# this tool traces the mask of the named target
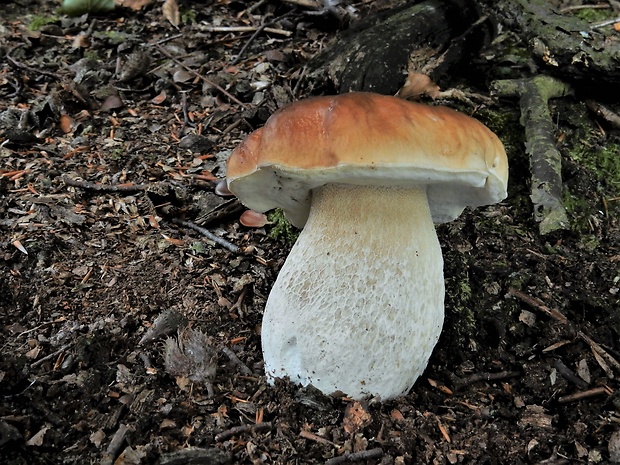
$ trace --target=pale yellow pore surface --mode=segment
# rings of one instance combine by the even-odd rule
[[[440,334],[444,315],[444,290],[442,254],[431,218],[424,188],[327,185],[314,190],[309,219],[279,274],[267,302],[262,329],[262,341],[266,372],[269,379],[288,376],[294,382],[313,385],[325,393],[340,391],[356,399],[369,395],[378,395],[385,400],[408,392],[425,367]]]

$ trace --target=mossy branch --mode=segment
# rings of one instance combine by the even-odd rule
[[[492,86],[493,91],[496,95],[506,97],[520,97],[521,122],[525,129],[526,143],[526,150],[530,158],[531,178],[531,197],[534,207],[534,217],[539,223],[539,232],[544,235],[559,229],[564,229],[568,227],[569,223],[565,209],[562,203],[561,156],[555,145],[554,128],[548,105],[549,99],[564,96],[570,92],[570,87],[563,82],[548,76],[538,76],[533,78],[514,80],[502,80],[494,82]]]

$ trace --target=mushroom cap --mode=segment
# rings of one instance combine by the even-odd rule
[[[423,105],[384,95],[354,92],[335,96],[316,97],[290,104],[272,115],[263,127],[250,134],[232,153],[227,163],[227,180],[229,189],[249,208],[259,212],[281,207],[294,226],[303,227],[309,215],[312,189],[330,183],[391,186],[426,186],[433,222],[438,223],[450,221],[458,217],[466,206],[475,207],[499,202],[507,196],[508,164],[504,148],[497,136],[479,121],[447,107]]]

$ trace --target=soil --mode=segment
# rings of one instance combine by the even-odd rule
[[[268,386],[263,375],[259,328],[266,298],[292,243],[278,216],[262,227],[241,226],[239,203],[214,191],[231,150],[278,107],[323,92],[329,87],[304,77],[304,64],[355,17],[318,14],[280,1],[182,3],[177,28],[172,2],[127,2],[112,13],[74,18],[53,13],[51,2],[24,1],[3,5],[0,38],[0,462],[8,464],[358,463],[381,464],[611,463],[620,460],[620,363],[620,222],[619,131],[573,96],[551,101],[557,143],[563,155],[563,180],[570,227],[541,237],[532,210],[525,143],[516,100],[489,100],[470,106],[459,101],[437,100],[480,118],[500,135],[508,151],[511,173],[508,198],[500,204],[466,212],[455,222],[437,227],[445,259],[446,319],[443,333],[426,370],[406,397],[388,401],[327,396],[284,380]],[[480,53],[461,79],[457,75],[439,85],[485,95],[493,77],[524,77],[533,71],[521,61],[526,47],[504,30],[507,39]],[[388,5],[380,1],[358,3],[356,14],[363,18]],[[259,26],[266,20],[271,30],[213,30],[209,27]],[[200,224],[216,237],[208,238],[179,220]],[[186,358],[191,343],[198,358]]]

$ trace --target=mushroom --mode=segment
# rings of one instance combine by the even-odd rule
[[[263,316],[262,343],[267,380],[289,376],[291,381],[315,387],[327,394],[341,392],[357,400],[372,395],[387,399],[406,394],[425,368],[441,332],[444,316],[444,288],[442,251],[433,225],[458,218],[466,206],[474,207],[495,203],[507,197],[508,166],[505,151],[497,136],[479,121],[446,107],[429,106],[371,93],[353,93],[313,98],[291,104],[273,114],[263,127],[250,134],[232,153],[227,163],[228,188],[249,208],[261,213],[279,206],[292,223],[303,230],[283,266],[270,293]]]

